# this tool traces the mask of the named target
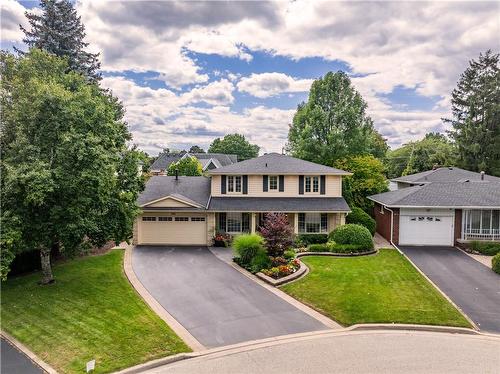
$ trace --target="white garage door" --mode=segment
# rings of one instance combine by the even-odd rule
[[[454,216],[448,216],[434,215],[431,213],[423,213],[425,214],[413,215],[405,215],[400,216],[400,234],[399,241],[400,245],[441,245],[448,246],[453,245],[453,228]]]
[[[187,214],[172,216],[156,216],[152,214],[148,214],[139,218],[138,233],[138,244],[184,245],[207,245],[206,222],[206,217],[199,215],[191,215]]]

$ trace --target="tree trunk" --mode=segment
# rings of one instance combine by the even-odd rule
[[[40,283],[44,285],[53,283],[55,281],[52,272],[50,258],[51,250],[46,248],[44,248],[40,250],[41,263],[42,273],[42,279]]]

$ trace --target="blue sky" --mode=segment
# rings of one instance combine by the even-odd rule
[[[261,146],[263,152],[280,151],[286,142],[288,127],[298,103],[306,100],[311,82],[329,71],[343,70],[350,75],[354,86],[368,103],[368,112],[380,132],[392,147],[423,137],[429,131],[446,131],[441,119],[449,115],[451,90],[470,60],[486,49],[498,47],[497,3],[382,3],[309,2],[305,1],[281,2],[195,3],[114,1],[78,1],[74,4],[84,23],[91,50],[101,53],[104,86],[109,87],[124,103],[128,122],[136,144],[153,155],[165,147],[182,149],[197,144],[207,148],[214,137],[237,131]],[[2,48],[7,49],[22,45],[18,24],[27,25],[23,13],[27,8],[37,11],[37,2],[2,1]]]

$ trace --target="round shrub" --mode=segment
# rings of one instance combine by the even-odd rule
[[[372,237],[369,230],[365,227],[357,224],[346,224],[336,228],[335,230],[330,233],[330,239],[339,244],[348,244],[357,245],[361,248],[365,250],[369,250],[373,249],[373,242]]]
[[[270,259],[265,250],[258,250],[256,254],[251,261],[251,271],[255,273],[256,273],[264,269],[266,269],[270,268],[272,264]]]
[[[485,255],[493,256],[500,252],[500,242],[486,241],[474,241],[471,243],[471,247],[473,250]]]
[[[500,274],[500,253],[499,253],[494,256],[493,255],[492,262],[492,270],[497,273]]]
[[[346,216],[346,223],[351,224],[358,224],[363,226],[367,228],[370,232],[372,236],[375,234],[376,228],[376,223],[374,219],[368,214],[360,208],[357,207],[353,207],[351,212]]]
[[[294,250],[288,250],[284,252],[283,257],[288,260],[294,259],[296,256],[296,254]]]
[[[234,238],[232,245],[234,249],[242,264],[250,264],[252,260],[257,254],[260,251],[264,251],[263,244],[264,240],[260,235],[256,234],[244,234],[238,236]]]

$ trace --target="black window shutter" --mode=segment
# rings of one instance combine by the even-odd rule
[[[248,194],[248,177],[247,175],[243,175],[242,178],[242,193],[244,194]]]
[[[226,194],[226,175],[222,175],[221,178],[221,194]]]
[[[325,175],[321,175],[320,178],[320,194],[324,195],[326,192],[326,177]]]
[[[279,175],[279,192],[284,192],[284,175]]]
[[[301,175],[299,177],[299,194],[303,195],[304,193],[304,177],[305,176]]]
[[[267,192],[268,190],[268,175],[263,175],[263,192]]]

